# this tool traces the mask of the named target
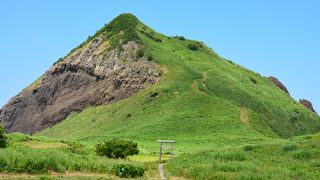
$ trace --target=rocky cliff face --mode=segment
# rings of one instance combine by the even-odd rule
[[[11,99],[0,111],[0,122],[4,125],[8,132],[19,132],[31,134],[51,126],[63,120],[73,112],[78,112],[89,106],[93,106],[105,104],[120,100],[132,95],[142,89],[149,83],[154,83],[158,81],[159,77],[155,63],[148,61],[146,58],[137,56],[137,52],[140,48],[138,44],[132,41],[125,44],[120,48],[106,51],[109,42],[100,37],[96,37],[80,49],[74,52],[48,70],[37,82],[25,89],[16,96]]]

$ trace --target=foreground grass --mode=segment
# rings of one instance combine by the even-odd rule
[[[194,179],[320,179],[320,135],[318,135],[297,137],[289,140],[272,144],[248,145],[236,148],[222,149],[197,153],[185,154],[169,162],[167,166],[168,174],[172,176],[177,176]]]
[[[0,173],[16,173],[39,174],[44,174],[52,172],[60,173],[71,172],[78,172],[111,174],[112,167],[117,164],[132,164],[146,168],[147,166],[141,163],[127,160],[109,159],[95,155],[91,149],[86,149],[80,152],[81,154],[72,153],[65,148],[66,144],[56,142],[52,139],[40,138],[36,138],[19,134],[9,135],[10,145],[4,149],[0,149]]]
[[[119,160],[113,160],[88,154],[89,155],[81,155],[64,152],[63,150],[57,149],[35,149],[25,146],[18,145],[14,145],[0,151],[0,172],[11,173],[46,173],[50,171],[55,172],[86,172],[107,173],[111,173],[112,166],[120,163],[133,163]]]
[[[254,141],[250,144],[244,144],[233,147],[225,146],[221,148],[216,147],[199,152],[176,154],[174,160],[169,160],[169,157],[164,158],[167,162],[165,170],[167,178],[206,179],[320,179],[320,134],[304,136],[298,136],[287,140],[283,139],[272,139],[258,143]],[[148,169],[145,176],[140,179],[149,179],[158,178],[157,164],[158,156],[155,154],[142,154],[131,157],[127,160],[115,160],[97,156],[93,152],[90,145],[86,145],[87,149],[81,154],[70,153],[64,149],[65,144],[60,141],[43,137],[35,137],[18,134],[9,135],[10,143],[9,147],[5,149],[0,149],[0,178],[7,179],[96,179],[100,178],[105,179],[117,179],[111,172],[111,168],[115,165],[121,163],[131,164],[144,167]]]

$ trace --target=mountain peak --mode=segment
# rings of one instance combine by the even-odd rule
[[[114,18],[110,23],[114,22],[123,23],[138,23],[139,21],[139,19],[134,15],[130,13],[124,13],[122,14],[121,14]]]
[[[138,41],[139,37],[138,36],[137,30],[137,26],[140,22],[137,17],[132,14],[129,13],[125,13],[118,16],[98,31],[93,37],[96,37],[102,35],[108,39],[109,39],[112,48],[123,45],[130,41]]]

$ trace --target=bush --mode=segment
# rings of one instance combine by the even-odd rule
[[[7,137],[5,135],[5,130],[0,124],[0,148],[5,148],[7,145]]]
[[[251,145],[248,145],[246,146],[242,149],[246,152],[249,152],[253,150],[254,150],[255,147]]]
[[[198,46],[196,44],[192,43],[191,43],[187,45],[187,48],[193,51],[198,51]]]
[[[133,178],[140,177],[144,175],[145,171],[142,167],[139,167],[128,164],[121,164],[113,166],[112,172],[117,176],[121,177],[122,178]]]
[[[65,151],[77,154],[86,154],[84,149],[84,145],[76,142],[66,142],[66,145],[68,145],[62,148],[65,150]]]
[[[284,152],[286,152],[293,151],[297,149],[297,146],[296,145],[288,144],[286,145],[282,148]]]
[[[251,77],[250,76],[250,81],[254,83],[255,84],[257,84],[257,80],[255,78]]]
[[[161,43],[162,41],[162,39],[158,38],[153,39],[156,41],[154,42],[158,42]]]
[[[128,157],[139,153],[139,151],[137,148],[137,143],[135,143],[131,141],[115,140],[110,140],[112,141],[107,141],[103,143],[97,144],[96,147],[95,152],[96,150],[97,155],[101,156],[105,156],[109,158],[120,158],[124,159]]]
[[[303,160],[308,160],[314,158],[316,156],[316,152],[315,152],[308,150],[299,150],[301,151],[297,151],[292,155],[294,159]]]
[[[185,41],[183,40],[186,40],[185,37],[181,36],[176,36],[177,39]]]
[[[137,52],[137,58],[141,58],[144,57],[145,52],[144,49],[139,49]]]
[[[152,61],[153,60],[153,56],[151,55],[148,56],[148,61]]]

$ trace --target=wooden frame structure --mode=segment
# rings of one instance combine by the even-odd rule
[[[168,149],[170,150],[170,155],[172,160],[173,158],[173,144],[177,143],[176,142],[175,140],[157,140],[160,144],[160,151],[159,158],[159,162],[161,165],[162,157],[163,150]]]

